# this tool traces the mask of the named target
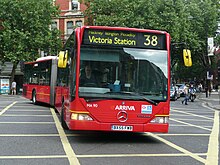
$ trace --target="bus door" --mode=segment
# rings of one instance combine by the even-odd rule
[[[38,96],[39,101],[46,102],[46,103],[50,103],[50,86],[51,64],[51,59],[50,61],[46,61],[41,63],[39,63],[39,68],[40,72],[39,77],[39,87],[38,91],[39,97]]]

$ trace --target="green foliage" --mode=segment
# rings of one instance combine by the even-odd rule
[[[57,30],[50,30],[49,27],[51,24],[52,18],[58,17],[59,12],[58,8],[52,5],[52,0],[40,0],[42,1],[34,0],[0,0],[1,7],[0,10],[0,17],[2,21],[3,30],[0,30],[0,61],[11,61],[15,64],[22,60],[24,61],[35,60],[38,56],[40,50],[44,50],[49,51],[54,54],[61,45],[60,39],[58,39],[59,33]]]
[[[84,0],[87,4],[88,8],[85,13],[88,19],[88,24],[91,25],[116,26],[129,27],[134,27],[148,29],[152,29],[165,30],[171,34],[172,46],[171,62],[172,66],[179,66],[173,69],[178,78],[189,77],[187,78],[192,78],[196,77],[201,78],[205,76],[207,68],[209,65],[207,55],[207,37],[214,37],[217,29],[217,20],[220,20],[220,5],[219,0],[147,0],[106,0]],[[193,67],[188,68],[183,66],[182,53],[182,48],[188,48],[192,50]],[[220,44],[219,36],[215,38],[215,44]]]

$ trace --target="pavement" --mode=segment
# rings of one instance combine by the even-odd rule
[[[204,101],[206,105],[214,109],[219,110],[220,110],[220,91],[218,92],[211,92],[211,94],[206,97],[206,93],[197,93],[197,99]]]

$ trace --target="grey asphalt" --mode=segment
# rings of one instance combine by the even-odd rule
[[[211,92],[211,94],[206,97],[206,93],[197,93],[197,95],[198,99],[199,99],[205,102],[207,106],[208,106],[214,109],[219,110],[220,110],[220,92]]]

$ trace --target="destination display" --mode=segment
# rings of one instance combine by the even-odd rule
[[[166,50],[166,35],[164,34],[151,33],[127,31],[104,30],[91,29],[85,29],[83,37],[83,41],[82,44],[85,45],[95,45],[112,46],[129,47],[144,48],[155,49]]]

